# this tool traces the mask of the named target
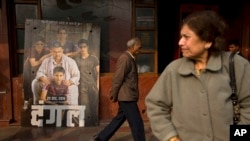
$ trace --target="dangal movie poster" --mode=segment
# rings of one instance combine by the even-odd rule
[[[98,116],[99,90],[99,84],[100,62],[99,58],[100,50],[100,28],[97,24],[87,23],[42,20],[30,19],[26,19],[25,26],[25,37],[23,77],[24,75],[24,104],[22,112],[22,126],[27,126],[44,127],[48,126],[53,127],[74,127],[97,126],[99,122]]]

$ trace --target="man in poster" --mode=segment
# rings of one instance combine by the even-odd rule
[[[36,77],[32,82],[33,102],[33,104],[38,104],[40,97],[42,85],[46,85],[50,84],[53,76],[53,69],[57,66],[62,66],[65,70],[65,79],[63,83],[68,86],[69,90],[69,93],[67,97],[67,101],[69,105],[78,105],[78,88],[80,76],[80,73],[77,65],[75,61],[71,58],[63,54],[63,49],[61,45],[56,43],[51,47],[52,51],[52,56],[44,60],[38,70]]]

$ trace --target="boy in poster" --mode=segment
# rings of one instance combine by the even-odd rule
[[[54,68],[53,73],[53,79],[49,85],[43,87],[41,95],[41,102],[45,104],[50,104],[55,105],[57,104],[62,105],[66,105],[68,104],[66,99],[69,92],[68,90],[68,86],[63,83],[65,75],[65,71],[63,67],[59,66],[58,66]],[[39,102],[40,104],[40,101]]]

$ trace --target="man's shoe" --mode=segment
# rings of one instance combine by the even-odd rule
[[[100,139],[98,134],[97,134],[93,136],[93,141],[103,141]]]

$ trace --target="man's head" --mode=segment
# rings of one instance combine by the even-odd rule
[[[63,50],[62,46],[58,43],[57,42],[55,43],[51,46],[51,49],[53,56],[55,60],[61,60],[63,54]]]
[[[65,70],[62,66],[58,66],[54,68],[53,71],[53,76],[54,80],[57,84],[61,84],[61,83],[64,79],[65,74]]]
[[[139,51],[142,47],[142,43],[140,39],[136,37],[131,39],[127,42],[128,51],[132,53],[130,54],[133,54],[135,56],[140,53],[139,52]]]
[[[234,52],[238,52],[240,49],[240,45],[238,40],[234,39],[235,40],[231,40],[229,43],[228,47],[229,51]]]

